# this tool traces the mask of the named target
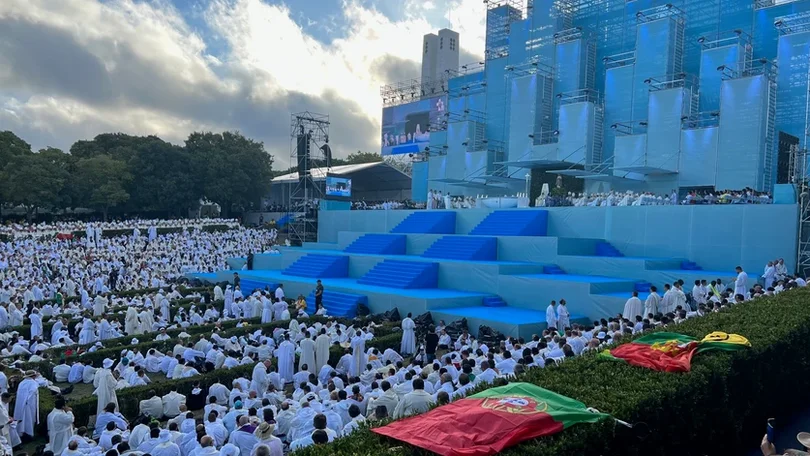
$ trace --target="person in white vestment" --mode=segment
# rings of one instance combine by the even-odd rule
[[[42,318],[39,312],[39,310],[35,307],[29,317],[31,324],[31,330],[30,328],[32,338],[37,337],[43,337],[43,331]]]
[[[314,366],[316,366],[315,372],[320,372],[323,367],[328,363],[329,357],[329,349],[331,345],[331,339],[326,333],[326,329],[321,327],[320,333],[315,341],[315,361]]]
[[[366,366],[365,353],[365,338],[360,330],[358,330],[355,337],[351,340],[352,356],[352,362],[351,371],[353,376],[358,376],[362,373]]]
[[[743,297],[747,296],[748,290],[747,283],[748,279],[748,275],[743,270],[741,266],[737,266],[735,269],[737,273],[737,278],[734,285],[734,291],[735,295],[742,295]]]
[[[315,354],[316,350],[316,344],[314,339],[309,337],[302,339],[299,345],[301,351],[299,361],[299,371],[303,365],[312,366],[316,366]]]
[[[25,377],[18,386],[16,395],[17,397],[13,416],[15,420],[19,421],[17,429],[20,435],[26,434],[31,437],[35,436],[34,428],[39,422],[39,386],[35,379],[37,375],[36,371],[29,370],[25,372]]]
[[[284,383],[289,383],[293,380],[295,353],[296,348],[294,343],[290,342],[290,337],[288,333],[284,333],[284,341],[281,343],[276,351],[276,356],[278,360],[278,372]]]
[[[645,318],[651,314],[653,315],[657,314],[659,310],[659,306],[661,298],[657,293],[657,287],[651,285],[649,296],[645,299],[644,314]]]
[[[561,332],[565,329],[570,327],[570,314],[567,308],[567,304],[565,299],[561,299],[560,304],[557,309],[557,320],[558,328]]]
[[[106,358],[103,362],[102,368],[97,370],[94,379],[93,384],[95,388],[93,394],[98,397],[97,410],[97,415],[101,414],[108,403],[114,403],[117,410],[118,402],[116,392],[116,386],[117,382],[110,369],[113,364],[113,360]]]
[[[71,408],[66,406],[65,400],[61,398],[56,398],[54,409],[49,414],[47,420],[49,439],[49,448],[56,456],[64,450],[73,434],[74,429],[73,425],[75,418]]]
[[[546,314],[547,328],[557,328],[557,319],[555,307],[556,301],[552,300],[546,310]]]
[[[182,454],[178,445],[173,442],[171,438],[172,436],[170,431],[165,429],[160,431],[158,439],[158,444],[154,446],[150,452],[151,456],[181,456]]]
[[[416,350],[415,331],[415,323],[412,319],[412,314],[408,313],[406,318],[402,320],[401,326],[403,331],[400,349],[400,354],[405,355],[414,354]]]
[[[252,379],[250,385],[251,390],[263,395],[267,390],[269,384],[269,380],[267,374],[267,370],[272,364],[269,359],[256,364],[252,372]]]
[[[434,401],[433,396],[424,390],[424,380],[419,377],[412,380],[413,391],[406,393],[398,403],[392,415],[394,419],[398,419],[407,416],[426,412]]]
[[[762,277],[765,283],[764,288],[766,290],[772,287],[776,277],[776,269],[773,262],[768,262],[763,274]]]
[[[632,297],[628,299],[624,307],[624,310],[622,314],[623,317],[631,321],[635,321],[636,316],[642,316],[643,306],[641,301],[638,297],[638,291],[633,291]]]

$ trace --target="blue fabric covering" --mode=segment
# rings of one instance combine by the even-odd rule
[[[414,212],[390,231],[393,233],[414,233],[437,234],[454,234],[456,223],[456,212],[448,211],[438,211],[425,210]]]
[[[284,269],[283,274],[304,277],[320,278],[329,277],[348,277],[348,271],[349,257],[341,255],[329,255],[309,254],[300,258],[288,268]]]
[[[449,259],[476,261],[493,261],[497,260],[497,238],[493,237],[459,236],[444,236],[432,244],[422,255],[423,257]]]
[[[368,307],[368,297],[364,295],[355,294],[328,290],[324,290],[323,297],[323,304],[329,316],[353,318],[356,316],[357,307],[360,303]],[[307,298],[307,311],[310,315],[314,315],[316,311],[315,304],[315,291],[313,290]]]
[[[382,234],[365,234],[350,244],[344,251],[348,253],[402,255],[406,253],[406,235]]]
[[[548,220],[548,213],[544,210],[505,210],[501,211],[495,211],[490,214],[473,229],[469,234],[474,235],[507,236],[544,236],[547,234]]]
[[[436,288],[438,284],[438,263],[422,262],[414,262],[390,260],[384,260],[358,280],[358,283],[380,286],[398,288]]]

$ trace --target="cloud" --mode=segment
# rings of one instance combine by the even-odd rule
[[[67,149],[77,139],[86,139],[103,132],[121,131],[133,134],[155,134],[173,142],[181,142],[191,131],[233,129],[263,142],[283,168],[288,163],[290,113],[308,110],[331,115],[333,148],[339,157],[358,150],[378,150],[381,106],[379,85],[419,76],[422,35],[437,29],[420,9],[412,9],[402,18],[392,19],[373,7],[351,0],[342,3],[342,17],[313,18],[314,27],[343,28],[341,36],[327,43],[316,40],[297,24],[289,8],[256,0],[212,0],[194,3],[191,14],[204,25],[191,27],[184,16],[167,0],[144,2],[132,0],[5,0],[0,3],[0,125],[12,129],[38,148],[50,145]],[[454,9],[445,20],[462,33],[462,62],[478,59],[483,53],[482,10],[479,0],[447,0],[444,5]]]

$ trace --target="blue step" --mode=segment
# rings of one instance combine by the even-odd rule
[[[278,288],[278,283],[252,280],[247,278],[242,278],[240,282],[240,289],[244,296],[248,296],[258,289],[261,290],[269,289],[271,294]]]
[[[436,234],[455,234],[456,213],[451,211],[442,211],[424,210],[422,211],[415,211],[404,220],[391,230],[391,233],[413,233]]]
[[[623,257],[624,255],[617,249],[613,245],[608,242],[598,242],[595,247],[595,252],[596,256],[609,257]]]
[[[486,307],[506,307],[507,303],[499,296],[487,296],[482,299],[482,305]]]
[[[634,290],[639,292],[642,293],[650,292],[650,288],[652,285],[651,283],[644,281],[639,281],[641,282],[636,282],[634,285]]]
[[[344,249],[345,252],[350,253],[375,254],[402,255],[406,253],[406,235],[384,234],[365,234],[357,239]]]
[[[355,318],[358,304],[362,304],[368,306],[368,297],[364,295],[360,295],[348,293],[324,290],[323,297],[323,304],[326,309],[327,315],[337,317]],[[316,311],[314,289],[307,298],[307,312],[312,316]]]
[[[407,289],[416,288],[436,288],[438,285],[438,263],[422,262],[413,262],[393,260],[385,260],[376,265],[356,282],[362,284],[386,287]]]
[[[319,278],[343,278],[348,276],[348,269],[349,257],[340,255],[307,254],[297,260],[287,268],[282,271],[283,274],[302,277]]]
[[[492,212],[469,233],[470,235],[507,236],[546,236],[547,232],[548,218],[548,213],[544,210],[521,209],[519,210],[501,210]]]
[[[449,259],[472,261],[493,261],[497,260],[497,238],[491,237],[457,236],[444,236],[433,243],[421,256],[423,257]]]
[[[286,225],[291,219],[292,218],[290,214],[285,214],[287,215],[282,216],[276,223],[277,228],[280,229]]]
[[[703,269],[696,263],[691,261],[682,261],[681,264],[681,269],[684,270],[691,270],[698,271]]]
[[[566,274],[566,272],[557,265],[545,265],[547,266],[543,266],[543,273],[546,274]]]

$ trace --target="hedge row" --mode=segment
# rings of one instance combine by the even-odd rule
[[[517,380],[533,383],[579,401],[629,423],[646,423],[650,432],[644,439],[609,419],[594,425],[575,426],[556,435],[527,442],[501,453],[514,456],[605,455],[687,455],[743,454],[761,441],[767,417],[782,418],[805,408],[810,394],[810,352],[807,348],[810,337],[810,289],[799,289],[735,306],[731,309],[671,326],[667,330],[701,338],[714,331],[741,334],[750,340],[753,348],[733,353],[708,353],[695,356],[691,372],[683,374],[658,372],[601,359],[592,353],[567,361],[560,366],[529,370]],[[329,445],[313,447],[297,452],[303,456],[376,454],[399,455],[420,455],[429,453],[401,442],[385,438],[364,429]]]

